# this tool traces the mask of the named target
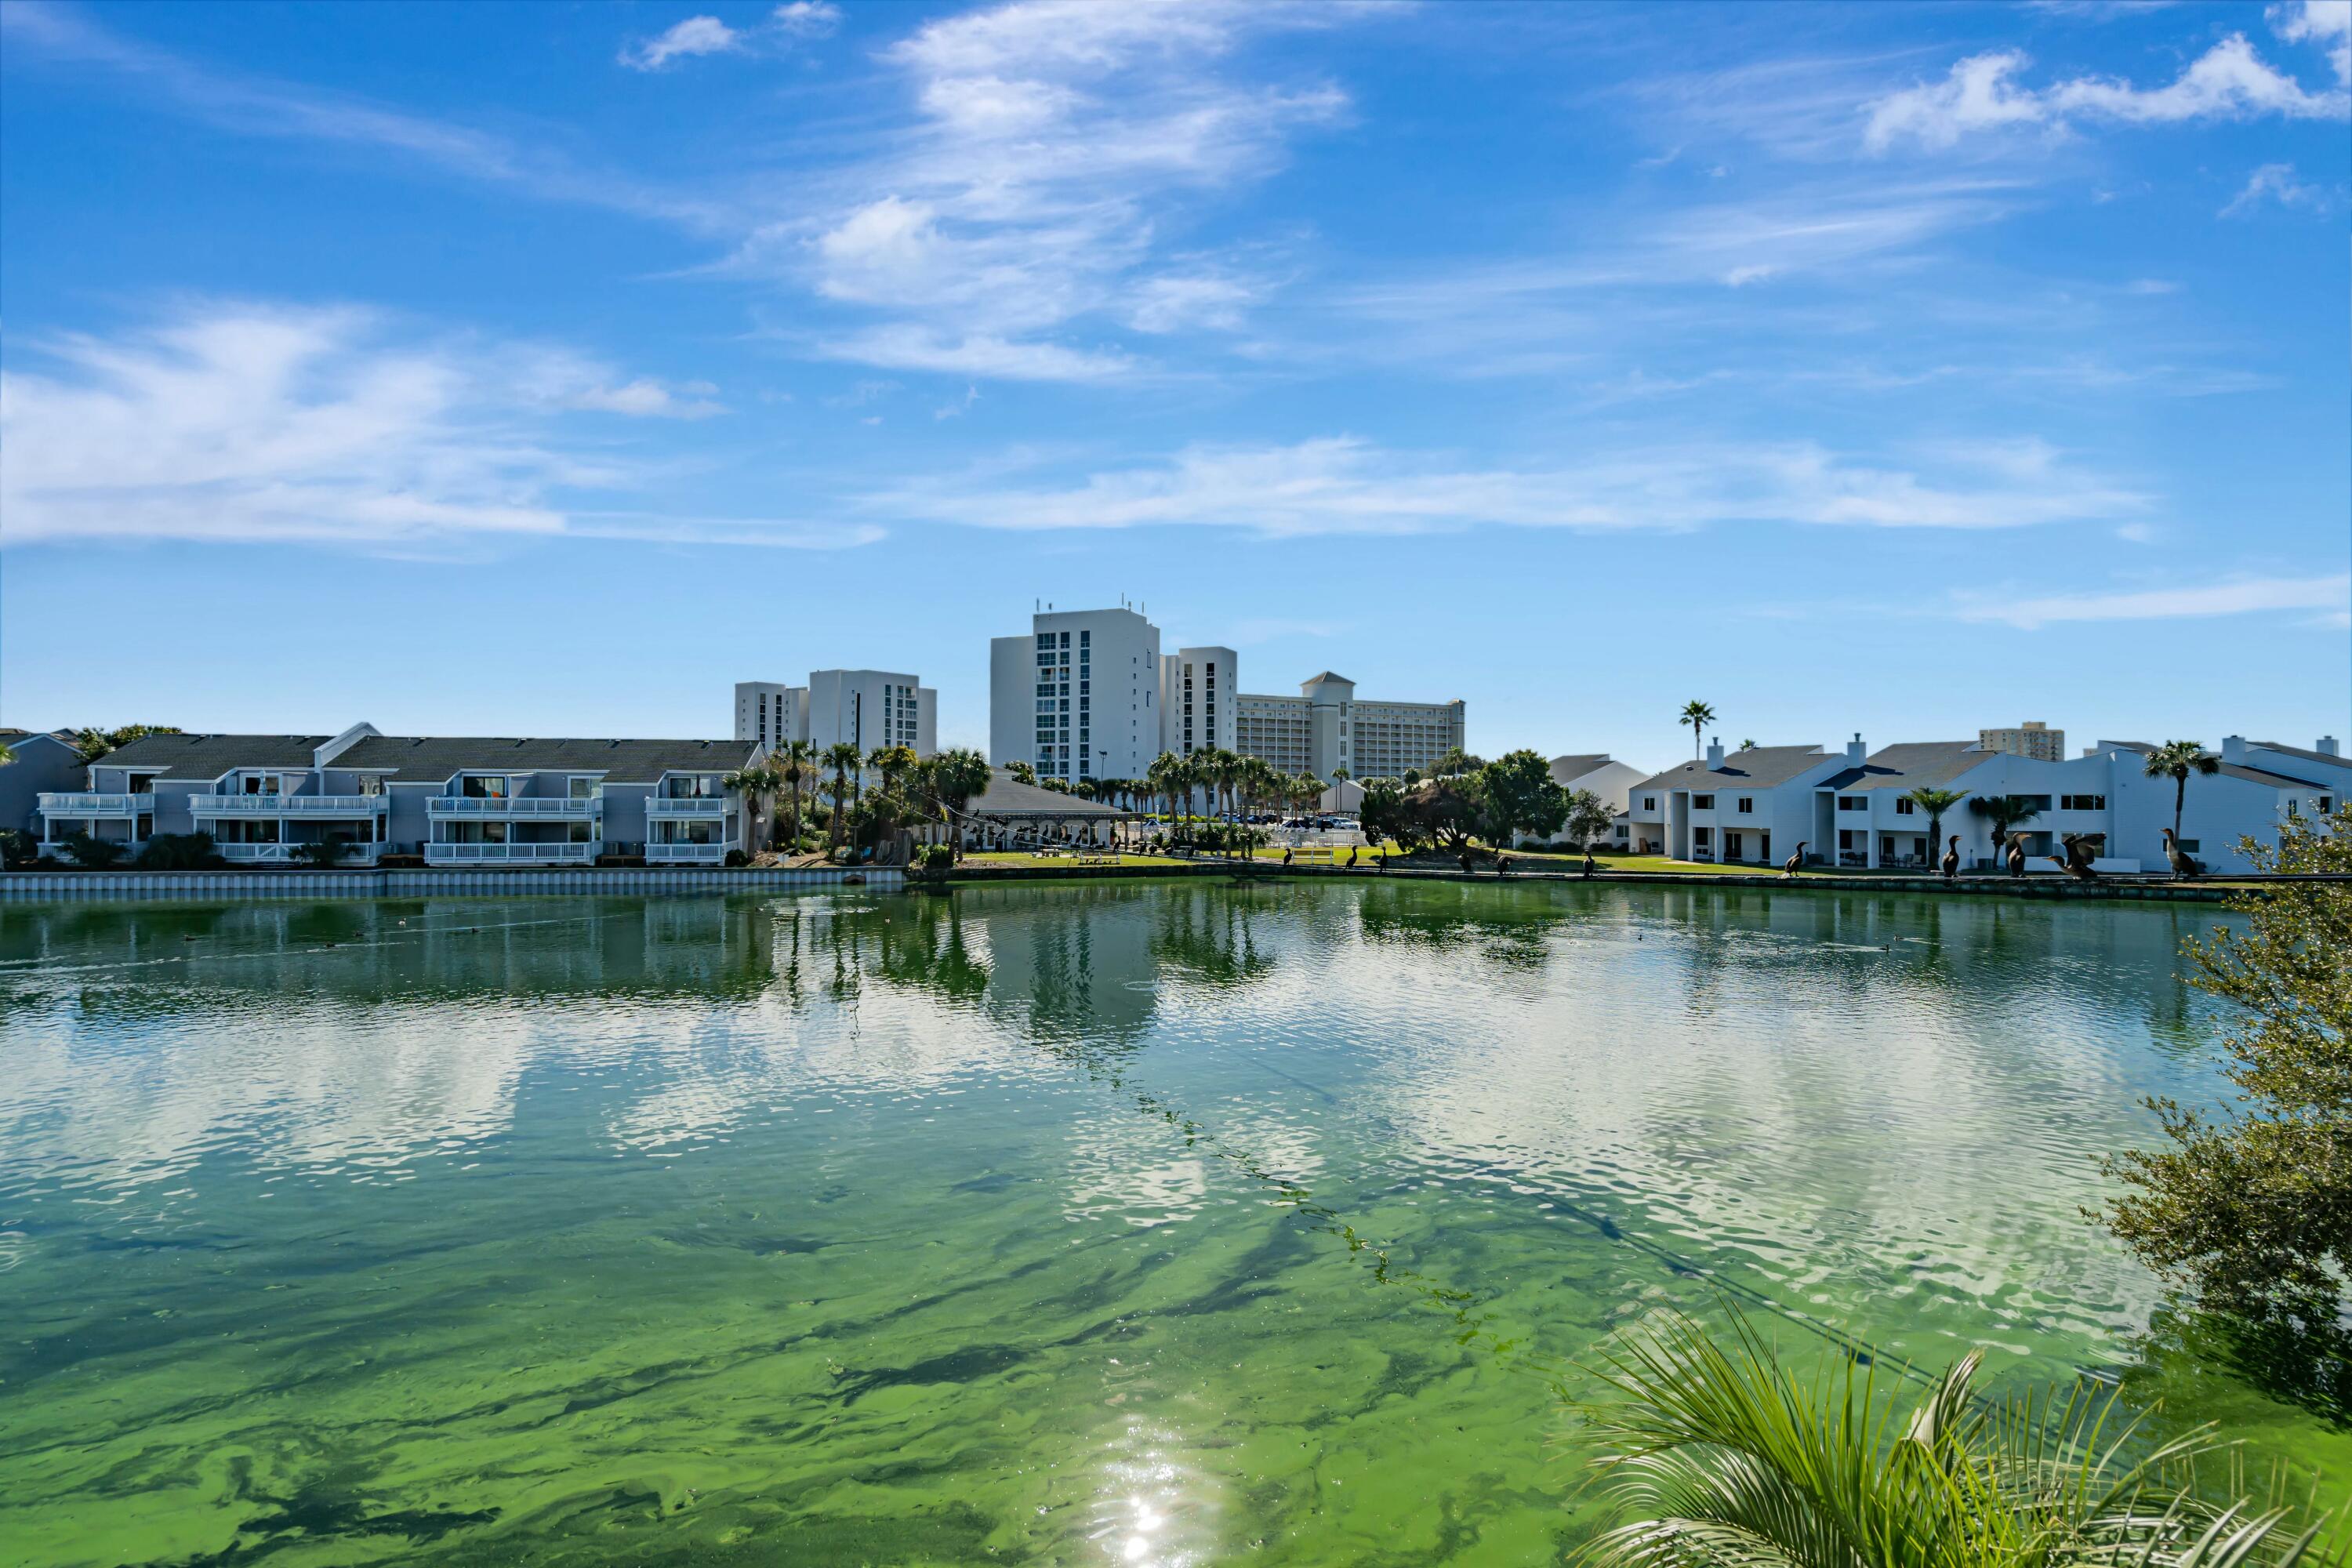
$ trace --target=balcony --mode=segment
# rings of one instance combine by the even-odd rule
[[[592,865],[603,848],[599,842],[568,843],[455,843],[428,841],[423,846],[427,865]]]
[[[196,816],[381,816],[388,812],[388,795],[319,795],[261,794],[197,794],[189,797],[190,807]]]
[[[215,845],[215,852],[233,865],[295,865],[307,863],[297,852],[303,846],[288,842],[273,843],[224,843]],[[361,867],[373,865],[384,846],[377,843],[345,843],[341,859],[334,863],[340,866]]]
[[[157,798],[151,794],[45,793],[38,795],[38,808],[44,815],[68,817],[131,817],[153,814]]]
[[[443,795],[427,798],[429,818],[570,820],[592,820],[602,814],[602,797],[581,798],[518,796],[501,797]]]
[[[679,818],[715,819],[726,816],[728,803],[723,796],[686,796],[673,797],[651,795],[645,802],[647,818],[675,819]]]
[[[740,848],[740,845],[732,839],[720,843],[668,843],[648,842],[644,846],[644,857],[648,865],[670,864],[684,865],[722,865],[729,854]]]

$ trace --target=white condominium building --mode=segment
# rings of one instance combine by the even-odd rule
[[[1328,669],[1302,683],[1297,698],[1248,693],[1241,697],[1236,752],[1263,758],[1279,771],[1328,779],[1343,768],[1351,778],[1398,777],[1411,768],[1427,772],[1447,751],[1465,744],[1465,706],[1462,701],[1426,703],[1357,700],[1352,682]]]
[[[1198,751],[1219,750],[1239,752],[1239,705],[1244,700],[1238,692],[1238,653],[1227,647],[1184,647],[1162,663],[1160,750],[1182,756]]]
[[[1043,779],[1142,778],[1162,747],[1162,665],[1159,629],[1135,610],[1119,609],[1036,613],[1030,635],[992,638],[990,761],[998,767],[1026,761]]]
[[[821,750],[846,740],[866,754],[879,747],[905,745],[926,756],[937,749],[936,693],[912,673],[834,669],[812,672],[803,687],[757,681],[738,682],[735,688],[735,738],[770,745],[791,741],[809,741]]]
[[[2064,730],[2052,730],[2043,721],[2025,721],[2016,728],[1980,729],[1978,744],[1980,750],[2050,762],[2064,760]]]

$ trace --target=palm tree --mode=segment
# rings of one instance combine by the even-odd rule
[[[757,828],[762,810],[761,796],[772,795],[781,783],[772,766],[763,763],[729,772],[721,778],[722,787],[743,797],[752,829],[751,839],[755,846],[757,841]]]
[[[1971,1394],[1979,1353],[1969,1352],[1905,1410],[1899,1385],[1882,1386],[1875,1367],[1852,1353],[1818,1379],[1794,1373],[1745,1319],[1734,1314],[1732,1334],[1720,1342],[1679,1315],[1637,1335],[1600,1373],[1619,1397],[1580,1408],[1599,1441],[1599,1482],[1633,1518],[1588,1542],[1577,1555],[1587,1568],[1972,1568],[2032,1564],[2039,1568],[2284,1568],[2327,1558],[2311,1533],[2294,1535],[2276,1496],[2210,1501],[2192,1489],[2195,1460],[2228,1448],[2207,1427],[2163,1443],[2136,1439],[2114,1394],[2056,1391],[1997,1402]]]
[[[1705,702],[1695,700],[1685,704],[1678,717],[1678,724],[1690,726],[1694,730],[1695,761],[1703,754],[1703,728],[1715,721],[1717,715],[1711,706]]]
[[[2032,820],[2039,815],[2039,810],[2026,797],[2011,795],[1994,796],[1978,796],[1969,800],[1969,809],[1972,814],[1989,820],[1995,855],[1999,855],[2012,827]]]
[[[2173,830],[2176,842],[2179,838],[2187,781],[2192,773],[2210,776],[2217,773],[2221,764],[2220,758],[2205,752],[2198,741],[2170,741],[2147,753],[2144,759],[2144,775],[2150,778],[2169,777],[2176,782],[2176,803]]]
[[[836,854],[843,843],[846,826],[846,808],[851,795],[850,771],[861,765],[861,752],[854,742],[843,741],[829,746],[822,755],[823,765],[834,770],[835,777],[829,788],[834,804],[830,823],[830,847]]]
[[[794,740],[779,743],[771,752],[771,765],[791,793],[789,846],[795,853],[798,849],[802,820],[802,781],[813,771],[815,756],[814,745],[807,740]]]
[[[1152,791],[1162,798],[1166,805],[1168,816],[1168,831],[1172,837],[1175,820],[1175,795],[1181,762],[1173,752],[1163,751],[1148,765],[1146,781]]]
[[[912,748],[900,744],[875,748],[868,753],[866,763],[880,773],[883,792],[891,792],[898,779],[916,766],[919,760]]]
[[[1942,847],[1941,823],[1943,816],[1966,797],[1966,792],[1921,785],[1909,792],[1906,797],[1929,816],[1928,847],[1927,852],[1930,860]]]

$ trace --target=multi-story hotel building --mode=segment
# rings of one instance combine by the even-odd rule
[[[748,804],[725,785],[725,776],[766,756],[758,742],[694,740],[386,737],[363,722],[333,735],[152,734],[133,741],[88,764],[86,788],[40,795],[43,850],[54,853],[77,831],[116,842],[130,853],[158,834],[210,833],[220,856],[235,864],[288,864],[300,859],[303,846],[334,840],[347,862],[372,865],[386,853],[421,856],[429,866],[588,866],[605,854],[642,858],[649,864],[719,864],[747,843]]]
[[[1353,682],[1328,669],[1302,683],[1297,698],[1248,693],[1241,698],[1239,735],[1234,750],[1263,758],[1279,771],[1329,779],[1343,769],[1351,778],[1400,777],[1408,770],[1429,771],[1449,750],[1465,745],[1465,703],[1427,703],[1357,700]]]
[[[1980,729],[1978,744],[1981,750],[2049,762],[2062,761],[2064,757],[2065,733],[2063,730],[2053,730],[2042,721],[2024,721],[2019,727]]]
[[[769,745],[805,740],[822,750],[846,741],[866,754],[880,746],[905,745],[926,756],[936,751],[937,692],[921,685],[918,675],[898,672],[834,669],[812,672],[803,687],[761,681],[738,682],[735,687],[735,739]]]

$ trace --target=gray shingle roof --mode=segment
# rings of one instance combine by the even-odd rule
[[[2221,763],[2218,771],[2221,774],[2283,788],[2322,788],[2330,787],[2309,780],[2294,778],[2263,770],[2234,763]]]
[[[2250,742],[2251,748],[2277,752],[2333,768],[2352,770],[2352,758],[2324,752],[2312,749],[2300,748],[2272,742]]]
[[[1822,786],[1851,794],[1889,788],[1906,792],[1921,787],[1941,787],[2001,753],[1979,749],[1975,741],[1902,743],[1886,747],[1870,755],[1861,769],[1849,769],[1822,783]]]
[[[1066,818],[1111,817],[1125,815],[1118,807],[1019,782],[1003,769],[992,769],[990,783],[982,795],[971,798],[966,807],[968,814],[979,816],[1045,816]]]
[[[1302,683],[1302,687],[1329,682],[1338,682],[1353,686],[1352,680],[1327,668],[1326,670],[1311,677]]]
[[[384,773],[404,782],[437,782],[462,771],[550,771],[601,773],[613,783],[651,782],[670,772],[732,771],[747,765],[759,746],[750,741],[376,736],[361,740],[333,760],[335,768]]]
[[[1566,785],[1608,763],[1612,760],[1607,753],[1598,754],[1571,754],[1551,758],[1549,764],[1550,776],[1556,783]]]
[[[331,736],[168,733],[140,736],[98,759],[95,766],[158,769],[162,775],[177,780],[214,780],[236,768],[308,768],[313,766],[315,753]]]
[[[1638,789],[1717,786],[1727,789],[1745,786],[1765,787],[1781,784],[1829,759],[1820,745],[1757,747],[1727,753],[1721,767],[1710,770],[1703,761],[1696,760],[1655,774],[1633,787]]]

